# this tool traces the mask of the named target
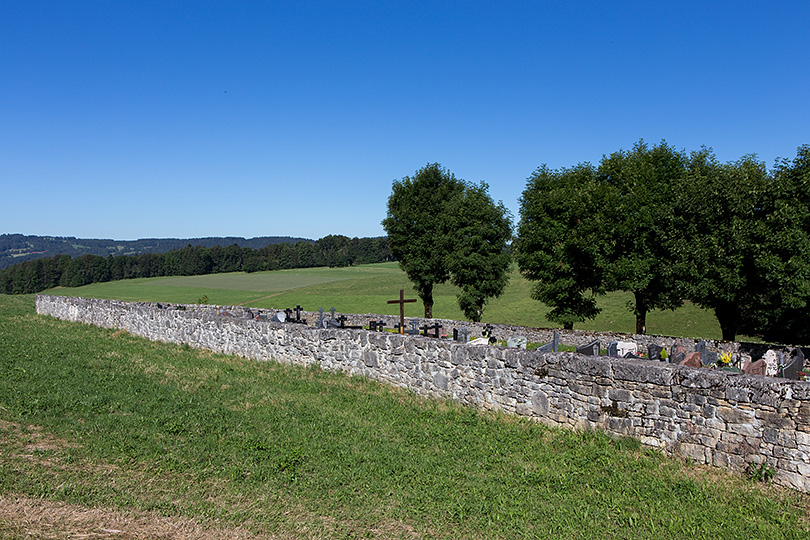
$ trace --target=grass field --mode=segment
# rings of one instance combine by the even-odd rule
[[[220,305],[244,304],[256,307],[282,309],[299,305],[311,311],[334,306],[339,312],[354,313],[398,314],[398,306],[386,304],[388,300],[398,298],[398,291],[405,288],[408,298],[417,298],[411,284],[395,262],[344,268],[322,268],[287,270],[249,274],[238,273],[183,277],[140,279],[94,284],[77,288],[58,288],[48,292],[55,294],[128,300],[193,303],[206,295],[210,303]],[[540,327],[554,327],[545,317],[549,308],[530,298],[531,284],[514,270],[508,288],[500,298],[494,299],[485,307],[483,320],[487,322]],[[720,339],[721,331],[713,313],[688,303],[675,311],[653,311],[648,316],[648,333],[681,337]],[[635,319],[627,304],[633,299],[630,293],[611,293],[599,299],[602,312],[596,319],[576,325],[574,329],[631,333],[635,330]],[[434,317],[464,320],[456,304],[457,288],[450,285],[438,285],[435,291]],[[423,315],[422,303],[406,304],[406,317]]]
[[[665,457],[628,439],[612,439],[600,433],[552,429],[524,419],[475,411],[445,401],[421,399],[406,391],[313,368],[297,368],[224,356],[174,345],[148,342],[124,333],[35,315],[32,296],[0,296],[0,537],[6,539],[41,538],[159,538],[344,539],[367,538],[442,539],[505,538],[602,539],[806,539],[810,533],[810,497]]]

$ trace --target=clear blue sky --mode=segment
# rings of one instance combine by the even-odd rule
[[[381,226],[392,182],[436,161],[462,179],[488,182],[493,199],[502,200],[518,220],[518,200],[530,175],[538,166],[567,167],[630,147],[641,138],[653,144],[663,139],[680,150],[711,146],[722,162],[755,152],[770,168],[777,157],[795,157],[798,145],[810,143],[810,2],[562,1],[354,2],[141,1],[67,1],[5,0],[0,3],[0,232],[116,239],[219,236],[376,236],[385,234]]]

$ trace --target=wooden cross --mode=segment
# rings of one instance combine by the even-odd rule
[[[399,333],[404,334],[405,319],[404,312],[404,304],[409,303],[416,302],[416,299],[404,299],[404,289],[400,289],[400,296],[399,300],[393,300],[386,302],[389,304],[400,304],[400,318]]]

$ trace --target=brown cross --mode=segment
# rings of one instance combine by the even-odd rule
[[[393,300],[386,302],[389,304],[400,304],[400,318],[399,333],[404,335],[404,324],[405,320],[404,311],[404,304],[409,303],[416,302],[416,299],[404,299],[404,289],[400,289],[400,296],[399,300]]]

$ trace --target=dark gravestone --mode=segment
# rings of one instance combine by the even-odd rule
[[[714,351],[706,351],[702,358],[702,362],[703,366],[713,366],[717,364],[718,357],[718,353]]]
[[[454,340],[458,342],[465,343],[469,341],[470,334],[470,330],[466,326],[462,326],[461,329],[454,329]]]
[[[440,338],[440,330],[444,327],[439,323],[435,323],[432,325],[425,325],[419,328],[424,331],[424,335],[429,337]],[[430,332],[433,331],[433,335],[431,337]]]
[[[386,325],[384,321],[382,321],[370,320],[369,325],[369,329],[372,331],[376,331],[380,332],[384,330],[385,325]]]
[[[679,364],[680,365],[689,367],[698,368],[702,367],[700,356],[700,352],[696,351],[688,354]]]
[[[677,351],[679,352],[674,352],[670,357],[670,363],[676,364],[680,364],[685,358],[686,357],[686,353],[682,351]]]
[[[557,353],[559,346],[559,342],[560,336],[556,330],[553,333],[551,341],[537,348],[537,351],[544,353]]]
[[[651,360],[661,360],[661,354],[665,347],[655,344],[649,344],[648,347],[648,358]]]
[[[297,305],[294,311],[295,311],[296,316],[293,322],[298,323],[306,323],[306,320],[302,319],[301,318],[301,314],[303,310],[301,306]]]
[[[576,348],[576,353],[591,356],[598,356],[600,351],[600,341],[597,339],[585,345],[580,346]]]
[[[706,348],[706,344],[705,340],[699,340],[695,346],[695,351],[700,354],[701,364],[705,365]]]
[[[766,364],[764,360],[761,359],[754,362],[749,363],[743,370],[744,373],[750,375],[766,375]]]
[[[802,370],[804,363],[804,356],[800,349],[795,349],[799,353],[794,355],[786,365],[781,366],[777,375],[784,378],[792,380],[798,380],[800,371]]]
[[[347,317],[346,315],[341,315],[335,319],[337,320],[340,329],[361,329],[362,327],[363,326],[346,325]]]
[[[608,344],[607,349],[607,355],[611,357],[618,357],[618,343],[616,342],[612,342]]]

